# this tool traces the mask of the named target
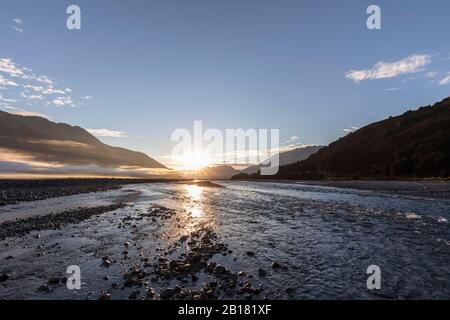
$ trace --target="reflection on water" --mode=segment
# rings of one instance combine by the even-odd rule
[[[188,197],[192,200],[201,200],[203,191],[203,188],[199,186],[195,185],[185,185],[185,187]]]
[[[181,193],[184,195],[183,200],[182,209],[183,207],[184,216],[180,218],[184,221],[184,232],[188,233],[188,234],[205,227],[207,225],[212,224],[212,216],[207,207],[205,195],[205,189],[197,185],[183,185],[181,188]]]
[[[203,218],[204,216],[204,211],[199,207],[194,207],[192,208],[190,213],[192,218]]]
[[[185,185],[185,189],[187,194],[187,200],[185,204],[185,208],[192,218],[200,219],[205,217],[205,214],[202,202],[203,192],[203,188],[196,185]]]

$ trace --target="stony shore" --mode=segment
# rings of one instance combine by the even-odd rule
[[[16,204],[25,201],[33,201],[79,194],[111,190],[120,188],[124,185],[143,183],[161,182],[165,180],[128,179],[38,179],[34,180],[0,179],[0,206],[11,204]]]
[[[361,180],[335,181],[328,180],[326,181],[301,181],[301,183],[312,185],[328,186],[332,187],[356,189],[361,190],[368,190],[385,193],[406,195],[431,198],[440,199],[450,199],[450,181],[365,181]]]

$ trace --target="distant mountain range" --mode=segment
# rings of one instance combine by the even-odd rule
[[[40,165],[45,164],[59,164],[72,167],[95,166],[106,168],[133,169],[167,169],[165,166],[143,153],[106,145],[82,128],[61,123],[56,123],[40,117],[15,115],[0,111],[0,148],[3,156],[0,160],[4,162],[15,158],[23,167],[24,163]],[[14,168],[10,162],[9,167]],[[0,172],[4,170],[0,166]],[[33,171],[32,165],[29,169]]]
[[[227,165],[219,165],[217,166],[211,166],[196,170],[181,171],[180,174],[183,178],[188,179],[230,179],[231,177],[240,173],[240,171],[231,166]]]
[[[307,147],[302,147],[294,149],[289,151],[283,152],[279,154],[279,162],[280,166],[290,164],[307,159],[310,156],[320,150],[324,146],[305,146]],[[240,171],[241,173],[248,174],[252,174],[256,173],[260,170],[263,165],[259,164],[260,165],[251,166],[247,168]],[[273,161],[273,157],[272,157],[270,161]]]
[[[183,176],[190,179],[229,179],[234,176],[242,173],[247,174],[257,173],[261,168],[264,164],[257,164],[259,165],[254,165],[241,170],[236,169],[231,166],[227,165],[216,166],[212,166],[198,170],[194,172],[189,171],[185,172]],[[322,148],[322,146],[307,146],[305,147],[297,148],[289,151],[283,152],[279,154],[279,163],[282,165],[290,164],[308,158],[312,154],[316,152]]]
[[[450,97],[432,106],[422,107],[414,111],[409,111],[401,115],[368,125],[338,140],[323,148],[305,160],[281,167],[277,175],[271,176],[247,175],[241,174],[233,178],[238,179],[258,178],[267,179],[389,179],[426,178],[430,177],[443,178],[450,177]]]

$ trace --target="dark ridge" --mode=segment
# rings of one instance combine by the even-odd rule
[[[345,136],[318,151],[305,160],[280,167],[278,174],[271,176],[260,176],[259,173],[251,175],[240,174],[232,178],[237,179],[291,179],[295,180],[320,179],[385,179],[389,180],[400,179],[445,178],[450,177],[450,97],[432,106],[421,107],[414,111],[410,110],[399,116],[392,117],[369,125]]]

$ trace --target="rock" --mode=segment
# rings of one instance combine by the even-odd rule
[[[10,275],[8,274],[4,274],[0,275],[0,282],[3,282],[9,279],[10,277]]]
[[[255,253],[251,251],[248,251],[246,252],[247,256],[255,256]]]
[[[446,218],[440,217],[438,219],[438,223],[448,223],[448,220]]]
[[[115,283],[114,283],[110,286],[114,289],[119,289],[120,288],[119,284]]]
[[[52,278],[48,280],[48,284],[53,285],[58,285],[60,283],[60,279],[58,278]]]
[[[13,259],[13,256],[7,256],[6,259],[7,260]]]
[[[106,267],[109,267],[112,263],[111,258],[109,256],[105,256],[102,258],[103,262],[102,265]]]
[[[132,244],[130,242],[126,242],[123,244],[127,247],[128,247]]]
[[[156,291],[152,288],[149,288],[147,291],[147,297],[150,298],[154,297],[156,295]]]
[[[273,270],[274,269],[278,269],[282,267],[281,264],[280,264],[277,262],[273,262],[272,265]]]
[[[46,284],[41,286],[38,288],[38,291],[43,292],[50,292],[50,287]]]
[[[128,298],[130,300],[136,300],[140,294],[140,291],[138,290],[136,290],[132,292]]]
[[[208,264],[206,268],[206,271],[210,273],[213,272],[214,272],[216,265],[216,263],[215,262],[212,262],[208,263]]]
[[[106,280],[104,281],[109,280],[109,276],[106,275],[103,277],[103,280]]]
[[[285,289],[285,292],[289,294],[291,294],[295,292],[297,290],[295,288],[289,287]]]
[[[160,294],[161,299],[169,299],[173,297],[176,294],[175,289],[171,288],[166,288],[161,291]]]
[[[97,299],[100,300],[110,300],[111,298],[111,293],[107,290],[103,290],[99,298]]]
[[[260,268],[258,270],[258,274],[260,277],[264,277],[268,274],[267,273],[264,269]]]
[[[217,265],[214,270],[214,273],[217,275],[225,274],[227,271],[227,270],[224,266],[218,265]]]

